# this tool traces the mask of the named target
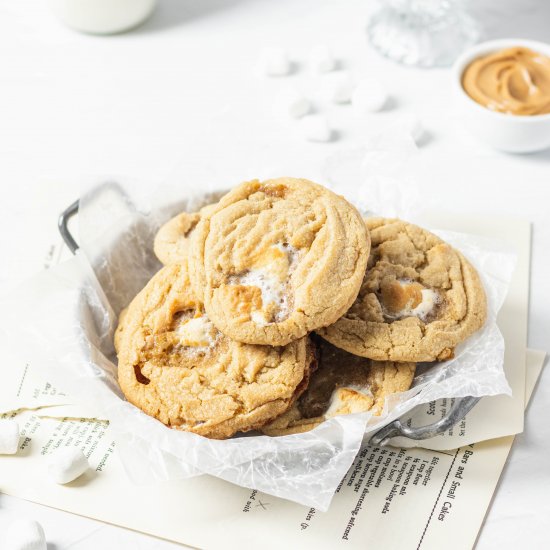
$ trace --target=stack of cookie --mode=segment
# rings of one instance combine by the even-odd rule
[[[129,401],[168,426],[213,438],[223,438],[254,429],[273,436],[308,431],[334,415],[368,411],[381,414],[386,396],[407,390],[412,384],[416,363],[450,359],[455,346],[481,327],[486,318],[486,298],[476,271],[458,251],[423,229],[398,220],[364,219],[348,201],[323,187],[303,179],[283,178],[244,183],[198,213],[181,213],[162,227],[155,238],[155,253],[164,266],[121,314],[115,337],[120,387]]]

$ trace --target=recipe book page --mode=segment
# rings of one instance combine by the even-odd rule
[[[325,513],[206,476],[150,486],[137,486],[129,482],[116,455],[119,451],[111,433],[108,422],[77,406],[60,404],[68,398],[43,382],[32,368],[27,365],[12,370],[17,373],[10,385],[24,398],[29,394],[45,399],[48,405],[5,412],[2,416],[17,417],[21,427],[20,450],[17,455],[0,457],[0,491],[29,500],[196,547],[239,549],[245,544],[275,549],[286,543],[292,547],[313,546],[322,549],[342,548],[361,549],[370,543],[398,550],[411,548],[463,550],[473,545],[513,441],[513,436],[474,444],[451,451],[364,446],[342,481],[329,510]],[[65,486],[53,484],[45,474],[46,456],[59,447],[73,445],[84,449],[92,467],[82,477]],[[528,392],[532,391],[543,364],[545,353],[530,350],[527,355]]]

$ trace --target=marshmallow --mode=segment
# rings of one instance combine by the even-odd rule
[[[353,90],[353,82],[351,76],[346,72],[339,72],[334,74],[332,78],[327,77],[325,84],[324,83],[325,94],[328,100],[337,104],[350,103]]]
[[[12,523],[7,528],[2,543],[2,548],[6,550],[47,550],[47,545],[44,531],[41,525],[37,522],[33,520],[28,520],[18,520]]]
[[[0,422],[0,455],[5,454],[14,454],[18,451],[20,437],[19,428],[16,421],[9,419],[2,419]]]
[[[287,75],[291,72],[292,66],[286,51],[281,48],[267,48],[262,51],[261,58],[261,65],[264,73],[269,76],[283,76]]]
[[[325,417],[328,418],[344,414],[352,414],[365,412],[371,409],[374,403],[374,399],[370,387],[352,386],[346,387],[339,387],[334,390],[331,399],[329,407],[325,413]]]
[[[361,115],[371,112],[379,111],[383,109],[388,99],[388,95],[381,82],[375,79],[363,79],[353,92],[351,99],[354,109]]]
[[[288,90],[283,96],[283,106],[290,117],[295,118],[301,118],[310,112],[311,108],[311,102],[296,90]]]
[[[326,117],[322,115],[316,114],[314,115],[308,115],[303,118],[300,123],[302,132],[305,138],[310,141],[319,142],[327,142],[331,140],[332,136],[332,131],[329,126]]]
[[[312,67],[315,72],[320,73],[324,73],[332,71],[336,68],[336,62],[331,52],[327,46],[320,45],[312,49],[310,56],[310,62]]]
[[[417,144],[422,141],[422,140],[425,135],[425,130],[420,119],[414,115],[406,115],[401,117],[398,126],[408,133]]]
[[[89,464],[87,459],[79,448],[73,447],[66,447],[55,452],[51,455],[48,467],[48,472],[53,481],[59,484],[65,484],[74,480],[83,474],[88,469]]]

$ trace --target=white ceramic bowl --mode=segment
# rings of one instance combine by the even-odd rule
[[[478,44],[464,52],[456,61],[452,70],[453,85],[456,105],[460,115],[469,131],[496,149],[512,153],[526,153],[538,151],[550,148],[550,114],[527,116],[511,115],[493,111],[479,104],[467,95],[462,86],[462,75],[467,66],[475,59],[486,54],[515,46],[523,46],[550,57],[550,44],[535,41],[520,39],[499,39]]]

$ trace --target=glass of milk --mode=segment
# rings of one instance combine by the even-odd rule
[[[50,5],[55,14],[68,26],[82,32],[94,34],[113,34],[126,31],[140,24],[150,16],[158,0],[49,0]]]

